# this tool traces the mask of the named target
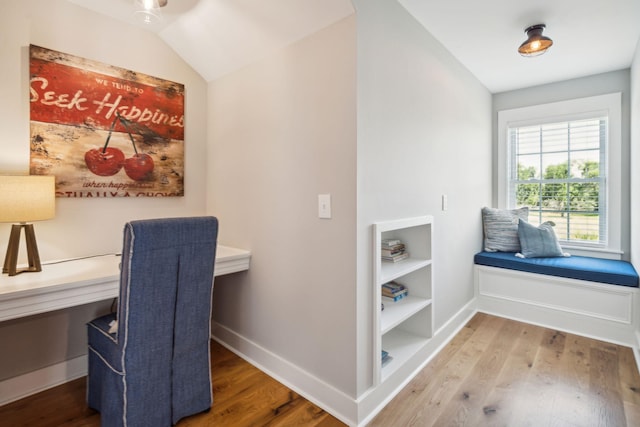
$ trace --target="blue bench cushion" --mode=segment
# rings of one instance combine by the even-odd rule
[[[537,258],[516,258],[515,253],[499,252],[480,252],[474,256],[474,264],[510,269],[521,271],[596,282],[633,287],[638,287],[638,275],[634,268],[629,262],[580,256]]]

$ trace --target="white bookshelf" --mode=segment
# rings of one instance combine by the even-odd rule
[[[374,378],[376,386],[383,383],[425,346],[433,335],[432,231],[433,219],[430,215],[377,223],[373,224],[374,288],[374,324],[376,329],[374,335]],[[411,257],[398,262],[383,261],[381,257],[381,241],[388,238],[400,239]],[[408,296],[396,302],[385,300],[381,297],[381,286],[393,280],[408,287]],[[381,365],[381,350],[387,351],[392,358],[383,368]],[[384,303],[384,311],[380,308]]]

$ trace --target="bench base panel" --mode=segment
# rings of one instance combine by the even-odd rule
[[[479,265],[474,265],[475,294],[478,311],[484,312],[597,339],[637,348],[636,328],[639,291],[635,288],[558,277]]]

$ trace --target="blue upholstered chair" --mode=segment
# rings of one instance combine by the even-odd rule
[[[218,227],[217,219],[213,217],[188,217],[132,221],[125,225],[121,269],[116,332],[109,333],[110,326],[117,316],[112,314],[98,318],[88,324],[89,366],[87,393],[88,406],[100,411],[102,426],[156,427],[173,425],[183,417],[209,410],[213,402],[210,365],[210,332],[214,266]]]

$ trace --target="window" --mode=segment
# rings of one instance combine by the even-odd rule
[[[595,243],[606,246],[607,239],[606,216],[599,213],[606,212],[605,169],[606,160],[605,156],[608,117],[604,116],[581,120],[508,128],[510,164],[513,166],[509,172],[509,198],[515,198],[511,204],[517,207],[527,206],[529,210],[529,222],[537,225],[547,221],[552,221],[556,224],[555,231],[561,241],[576,243]]]
[[[546,221],[553,221],[556,225],[554,229],[563,246],[619,252],[620,244],[620,229],[611,224],[620,224],[620,175],[619,171],[620,153],[620,93],[499,112],[500,149],[499,200],[501,207],[512,208],[527,206],[530,212],[529,221],[536,225]]]

